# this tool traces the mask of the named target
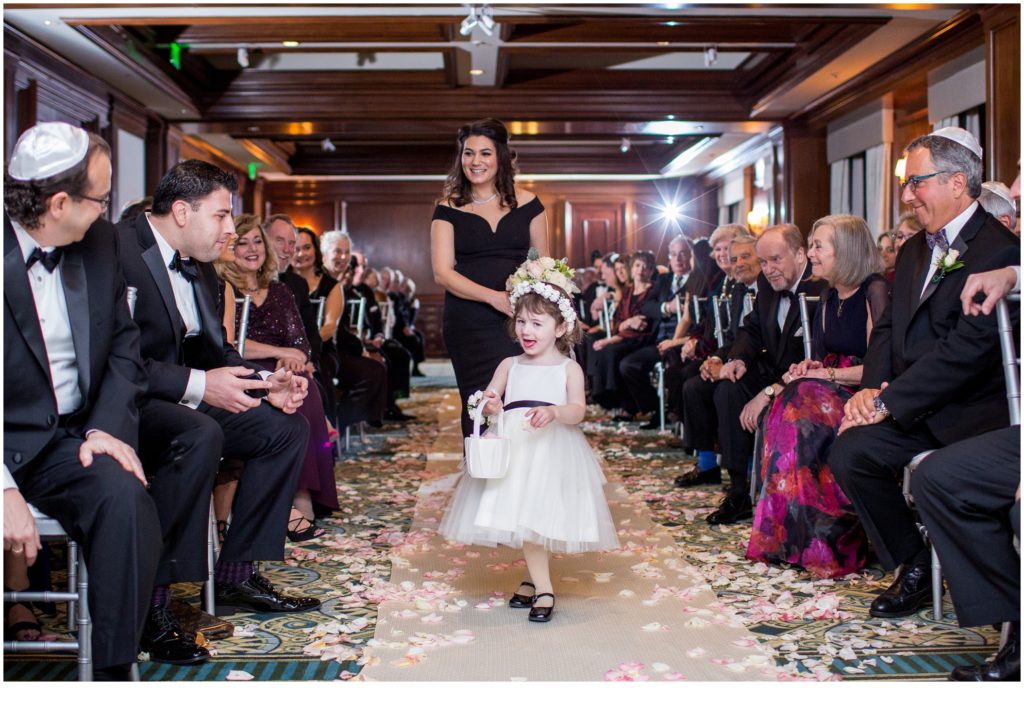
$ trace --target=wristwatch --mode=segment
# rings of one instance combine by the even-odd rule
[[[875,411],[883,416],[883,418],[889,415],[889,411],[886,407],[880,396],[876,396],[873,401]]]
[[[775,396],[776,392],[774,385],[775,384],[771,384],[764,388],[763,392],[765,396],[769,398],[773,398]]]

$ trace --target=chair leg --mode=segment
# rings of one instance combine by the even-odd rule
[[[752,463],[750,479],[750,499],[752,504],[756,503],[759,493],[758,482],[760,475],[760,457],[763,438],[761,427],[759,423],[755,432],[754,445],[754,451],[752,457]]]
[[[657,368],[658,376],[658,389],[659,411],[660,431],[665,431],[665,396],[664,373],[664,366],[660,362]]]
[[[344,436],[345,451],[346,453],[350,451],[351,443],[351,430],[350,426],[345,426],[345,438]]]
[[[67,589],[68,593],[76,593],[78,580],[78,544],[69,540],[67,543],[67,570],[68,574]],[[67,607],[67,624],[69,631],[73,631],[77,630],[77,622],[76,618],[77,608],[77,602],[74,600],[68,602]]]
[[[361,445],[366,445],[365,425],[365,421],[360,421],[358,425],[359,433],[359,438]]]
[[[84,553],[79,552],[79,572],[77,590],[79,596],[78,607],[78,669],[80,681],[92,681],[93,675],[92,642],[91,638],[92,632],[92,624],[89,612],[88,595],[88,574],[84,558]]]
[[[141,681],[141,677],[138,663],[136,662],[131,665],[130,672],[130,681],[137,682]]]
[[[210,516],[208,526],[208,551],[207,555],[208,565],[208,576],[204,586],[204,608],[207,613],[211,615],[215,615],[215,600],[214,577],[215,565],[217,554],[218,538],[219,540],[216,518],[212,500],[211,499],[210,512]]]
[[[942,621],[942,572],[937,552],[933,544],[931,550],[932,584],[933,614],[936,622]]]

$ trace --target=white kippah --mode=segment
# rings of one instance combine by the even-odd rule
[[[18,139],[9,162],[8,173],[15,180],[28,181],[48,178],[63,173],[83,161],[89,150],[89,135],[85,130],[62,122],[46,122],[35,125],[28,130]]]
[[[955,142],[963,146],[973,153],[980,159],[983,157],[983,150],[975,136],[963,128],[950,126],[942,128],[932,132],[929,136],[934,136],[947,139]]]
[[[1009,188],[1001,182],[997,181],[987,181],[982,184],[982,189],[986,190],[999,197],[1007,201],[1012,206],[1016,206],[1010,194]]]

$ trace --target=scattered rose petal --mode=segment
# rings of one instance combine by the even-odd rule
[[[251,673],[242,670],[230,670],[226,676],[226,681],[249,681],[255,678]]]

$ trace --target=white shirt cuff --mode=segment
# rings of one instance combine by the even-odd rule
[[[1016,280],[1013,287],[1014,288],[1010,291],[1015,293],[1020,291],[1021,279],[1020,275],[1021,267],[1019,266],[1010,266],[1011,269],[1014,270],[1016,276]]]
[[[258,373],[262,380],[266,381],[270,376],[274,374],[273,372],[262,370],[263,371],[258,371]]]
[[[195,369],[191,369],[189,378],[184,395],[178,402],[190,408],[196,409],[201,401],[205,393],[205,371]]]
[[[3,476],[3,490],[12,489],[19,489],[14,479],[12,474],[6,465],[4,465]]]

